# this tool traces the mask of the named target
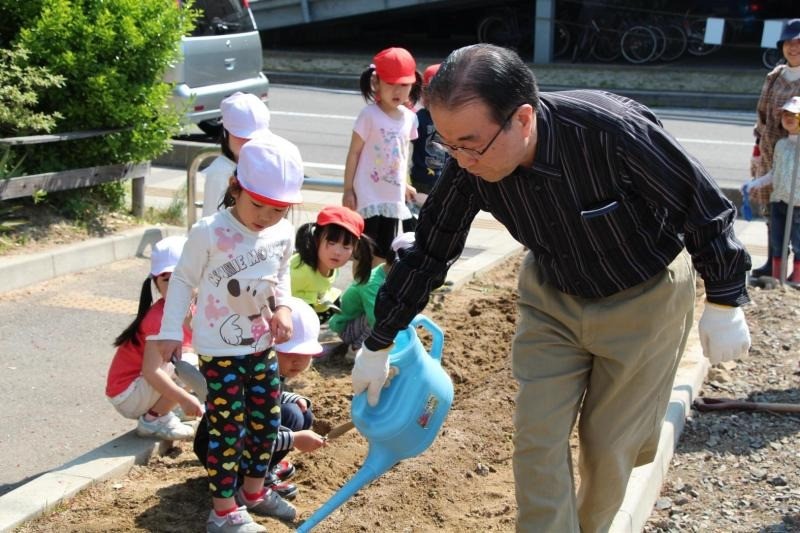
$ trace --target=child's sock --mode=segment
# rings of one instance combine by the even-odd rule
[[[247,500],[251,501],[255,501],[263,498],[267,490],[264,486],[259,492],[255,493],[249,493],[242,489],[242,494]]]
[[[161,415],[151,409],[147,411],[144,416],[145,421],[151,422],[152,421],[156,419],[161,417]]]
[[[214,510],[215,517],[219,519],[223,518],[229,514],[238,510],[238,507],[234,506],[230,508],[222,510]]]

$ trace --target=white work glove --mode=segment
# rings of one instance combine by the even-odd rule
[[[367,401],[370,406],[376,406],[379,400],[381,391],[389,373],[389,353],[391,346],[381,350],[373,351],[364,346],[356,353],[354,365],[352,372],[352,384],[355,395],[367,390]]]
[[[704,311],[699,324],[699,334],[704,355],[709,359],[712,365],[742,357],[747,354],[751,344],[751,338],[744,314],[741,308],[720,305],[706,302]]]

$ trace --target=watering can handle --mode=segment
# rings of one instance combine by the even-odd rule
[[[418,314],[412,319],[411,324],[412,327],[421,326],[428,330],[431,334],[433,338],[430,354],[432,358],[441,361],[442,353],[443,349],[444,335],[440,327],[434,323],[431,319],[424,315]]]

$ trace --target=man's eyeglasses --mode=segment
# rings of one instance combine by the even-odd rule
[[[480,150],[464,147],[451,145],[443,141],[437,131],[433,134],[432,143],[436,144],[442,149],[448,152],[451,156],[455,157],[459,154],[465,155],[473,159],[478,159],[484,155],[491,147],[519,108],[517,105],[502,123],[499,129],[484,148]]]

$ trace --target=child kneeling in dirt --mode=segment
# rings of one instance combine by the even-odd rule
[[[114,345],[117,349],[108,372],[106,388],[106,395],[117,411],[125,417],[138,420],[137,433],[145,437],[153,436],[165,440],[184,440],[193,438],[194,428],[181,422],[172,409],[179,405],[187,416],[202,416],[202,406],[198,399],[175,383],[173,363],[164,362],[159,352],[145,340],[148,335],[157,333],[160,327],[169,280],[181,254],[186,238],[181,236],[169,236],[153,245],[150,273],[142,285],[137,316],[115,340]],[[183,351],[191,351],[192,334],[187,324],[183,326]],[[161,297],[154,303],[152,293],[153,284]]]
[[[286,302],[292,311],[293,336],[290,340],[275,346],[278,361],[281,384],[281,422],[269,466],[269,472],[265,484],[286,499],[293,499],[299,492],[295,484],[285,482],[295,474],[295,465],[283,459],[293,448],[305,452],[311,452],[326,445],[326,439],[311,429],[313,418],[310,400],[298,394],[284,390],[284,382],[299,375],[309,367],[313,357],[322,356],[323,349],[318,340],[320,325],[318,315],[312,307],[299,298],[291,297]],[[205,466],[208,444],[208,429],[205,416],[198,426],[194,442],[194,451],[200,461]],[[243,457],[240,469],[245,467],[247,459]]]
[[[329,329],[338,334],[341,339],[348,347],[345,357],[349,361],[353,361],[356,353],[370,333],[375,321],[374,308],[376,296],[400,250],[404,250],[411,247],[414,243],[415,236],[413,232],[407,232],[399,235],[392,241],[391,246],[384,263],[374,267],[366,281],[354,280],[347,288],[341,298],[340,311],[332,316],[329,321]]]

